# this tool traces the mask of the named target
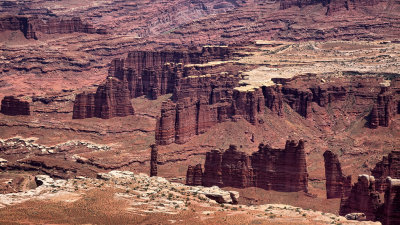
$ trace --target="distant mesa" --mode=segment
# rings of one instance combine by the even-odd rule
[[[20,30],[24,34],[25,38],[30,39],[38,39],[38,32],[49,34],[64,34],[76,32],[95,34],[93,33],[102,34],[107,34],[106,30],[102,29],[96,29],[91,25],[87,23],[82,22],[81,18],[77,17],[69,18],[58,18],[48,17],[40,18],[36,16],[2,16],[0,19],[0,32],[8,30],[13,30],[11,31]]]
[[[30,115],[30,106],[29,102],[25,101],[23,101],[13,96],[5,96],[2,101],[1,104],[1,110],[0,112],[6,115],[16,116],[19,115]]]

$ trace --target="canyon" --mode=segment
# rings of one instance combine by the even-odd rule
[[[0,96],[2,100],[0,119],[0,223],[70,223],[95,224],[110,223],[127,224],[133,222],[182,224],[187,223],[214,224],[258,223],[309,224],[398,224],[400,120],[400,43],[399,38],[400,2],[396,0],[267,1],[263,0],[228,1],[224,0],[167,1],[151,0],[74,1],[8,0],[0,3]],[[71,215],[67,219],[56,215]]]

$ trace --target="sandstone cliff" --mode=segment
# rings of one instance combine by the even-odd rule
[[[83,93],[77,95],[74,104],[73,115],[73,119],[81,119],[95,117],[106,119],[114,117],[122,117],[135,114],[130,101],[129,92],[126,82],[120,80],[116,78],[109,77],[104,84],[100,85],[95,93]]]
[[[11,31],[20,30],[24,34],[25,38],[30,39],[38,39],[38,32],[49,34],[63,34],[76,32],[85,33],[92,33],[104,34],[107,32],[103,29],[96,29],[91,25],[87,23],[82,22],[81,18],[77,17],[69,18],[60,18],[46,17],[40,18],[36,16],[5,16],[0,18],[0,32],[8,30],[13,30]]]
[[[351,189],[351,176],[347,176],[343,175],[340,162],[339,161],[337,155],[332,152],[328,150],[323,154],[324,158],[325,167],[326,187],[327,195],[327,199],[334,198],[340,198],[343,196],[347,197],[350,193]]]
[[[19,100],[13,96],[5,96],[1,102],[1,108],[0,112],[6,115],[10,115],[14,116],[19,115],[30,115],[30,107],[29,102]]]
[[[253,187],[257,187],[269,190],[283,191],[285,192],[308,191],[308,175],[306,165],[306,156],[304,150],[304,143],[301,139],[298,143],[294,141],[287,141],[286,145],[284,149],[274,149],[266,145],[260,144],[259,150],[250,156],[243,152],[237,150],[236,146],[231,145],[228,150],[222,152],[218,150],[214,150],[206,154],[206,160],[204,165],[205,169],[202,178],[202,182],[203,186],[217,186],[222,187],[227,186],[240,188]]]
[[[400,151],[392,151],[388,156],[384,156],[381,161],[376,164],[375,168],[371,171],[372,175],[376,178],[376,187],[377,191],[381,192],[385,191],[387,187],[385,186],[387,185],[386,178],[389,177],[397,179],[400,179]]]
[[[157,163],[158,165],[158,150],[157,145],[153,145],[155,144],[151,145],[151,151],[150,168],[150,177],[155,176],[157,176],[158,172]]]
[[[345,215],[351,213],[358,212],[363,212],[366,216],[367,220],[371,220],[375,221],[379,218],[380,212],[382,205],[382,201],[378,191],[376,191],[375,186],[375,179],[373,176],[363,175],[359,175],[358,182],[353,185],[351,191],[350,195],[347,197],[343,196],[341,200],[340,209],[339,215]]]

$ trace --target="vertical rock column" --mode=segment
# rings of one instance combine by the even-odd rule
[[[398,179],[391,179],[390,176],[387,180],[387,187],[388,187],[385,193],[384,213],[384,217],[382,223],[385,225],[391,225],[400,224],[400,180]]]
[[[351,176],[345,177],[342,172],[341,165],[336,154],[328,150],[323,154],[324,158],[325,166],[326,186],[327,196],[328,199],[335,198],[341,198],[344,193],[347,197],[351,190]]]
[[[153,144],[152,146],[151,144],[151,152],[150,169],[150,176],[157,176],[157,173],[158,151],[157,145]]]

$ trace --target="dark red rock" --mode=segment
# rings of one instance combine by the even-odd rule
[[[47,17],[39,18],[35,16],[6,16],[4,17],[0,17],[0,31],[11,30],[20,30],[24,35],[28,39],[37,39],[37,33],[39,32],[47,34],[63,34],[76,32],[85,33],[92,33],[104,34],[107,32],[103,29],[96,29],[91,25],[82,21],[79,17],[67,18],[59,18]]]
[[[353,185],[351,191],[350,195],[347,197],[343,196],[341,200],[340,209],[339,214],[343,216],[350,213],[365,213],[367,220],[371,220],[375,221],[379,218],[380,210],[383,204],[378,191],[376,191],[375,186],[375,180],[373,176],[363,175],[358,176],[358,182]]]
[[[283,102],[282,87],[281,85],[278,85],[274,86],[262,87],[264,97],[265,99],[265,103],[266,107],[270,109],[272,113],[274,113],[280,116],[284,115],[283,114],[282,112]]]
[[[340,198],[343,196],[349,196],[351,189],[351,176],[344,176],[342,172],[341,165],[336,154],[328,150],[323,154],[324,158],[325,168],[326,183],[327,199],[336,198]]]
[[[400,180],[396,179],[388,178],[386,182],[387,182],[387,189],[385,193],[384,214],[382,221],[383,225],[393,225],[400,224]]]
[[[162,145],[167,145],[175,142],[175,135],[176,129],[175,131],[176,111],[176,104],[175,104],[170,100],[169,100],[162,103],[161,112],[161,116],[157,119],[156,132],[155,132],[157,144]]]
[[[395,103],[393,98],[396,96],[394,92],[390,91],[389,87],[383,87],[381,93],[378,95],[377,100],[371,112],[370,117],[370,127],[372,128],[376,128],[379,126],[387,127],[391,124],[392,119],[397,112],[397,108],[395,107]]]
[[[375,168],[371,171],[372,175],[376,178],[376,187],[377,191],[381,192],[385,191],[387,187],[386,188],[387,181],[386,183],[386,178],[389,177],[396,179],[400,179],[400,151],[392,151],[388,156],[384,156],[382,160],[376,164]]]
[[[1,104],[1,108],[0,112],[6,115],[16,116],[17,115],[30,115],[30,107],[29,102],[25,101],[22,101],[18,99],[13,96],[5,96],[2,101]]]
[[[200,186],[202,185],[202,181],[203,173],[201,164],[197,164],[196,166],[188,166],[188,168],[186,178],[186,185],[196,186]]]
[[[152,146],[151,144],[151,151],[150,168],[150,176],[157,176],[158,170],[157,172],[158,156],[158,150],[157,145],[153,144]]]
[[[205,167],[203,177],[203,186],[218,186],[222,187],[227,186],[242,188],[249,187],[259,187],[268,190],[284,191],[288,192],[299,191],[308,191],[308,175],[306,165],[306,158],[304,150],[304,141],[297,143],[293,141],[288,141],[284,149],[273,149],[268,146],[260,145],[259,150],[250,156],[243,152],[237,150],[236,146],[231,146],[224,153],[218,150],[214,150],[206,154]]]
[[[191,67],[185,68],[183,64],[194,64],[205,63],[214,60],[228,60],[231,56],[231,49],[225,46],[206,46],[200,49],[193,49],[174,51],[167,50],[161,51],[140,51],[130,52],[125,60],[114,60],[110,69],[109,75],[117,77],[122,80],[126,78],[128,82],[128,87],[131,94],[131,98],[138,97],[143,95],[148,96],[154,99],[160,95],[174,92],[175,86],[180,77],[194,75],[200,68]],[[189,69],[193,69],[196,71],[189,71]]]
[[[122,117],[135,114],[130,101],[129,92],[126,82],[125,82],[113,77],[108,77],[105,83],[99,86],[95,94],[91,93],[85,93],[77,95],[76,99],[74,103],[73,115],[73,119],[82,119],[86,118],[95,117],[106,119],[114,117]]]

